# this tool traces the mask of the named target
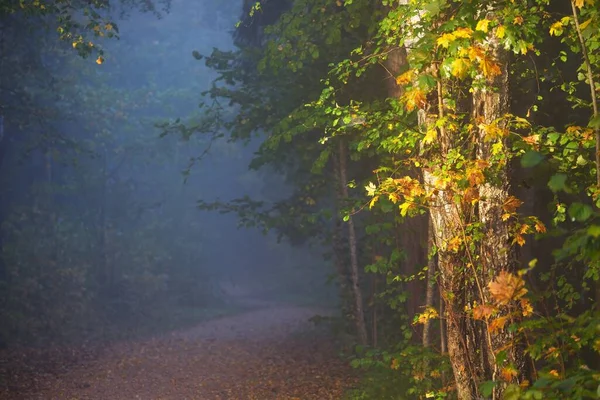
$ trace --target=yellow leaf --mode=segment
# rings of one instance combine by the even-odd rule
[[[531,304],[527,299],[523,298],[521,298],[520,301],[522,311],[522,315],[525,317],[531,315],[533,312],[533,308]]]
[[[437,129],[433,128],[429,128],[426,133],[423,139],[423,143],[428,144],[433,143],[437,138]]]
[[[501,39],[505,37],[505,27],[502,25],[501,25],[497,27],[496,32],[496,36]]]
[[[424,309],[423,313],[416,315],[414,324],[425,324],[428,320],[437,318],[440,316],[439,315],[436,309],[430,306],[429,306]]]
[[[507,213],[503,213],[501,217],[502,221],[504,221],[508,220],[511,216],[511,214]]]
[[[522,25],[523,21],[524,23],[524,18],[521,16],[517,16],[513,19],[513,23],[516,25]]]
[[[411,82],[413,78],[414,74],[414,70],[410,69],[409,70],[400,75],[396,78],[396,83],[399,85],[405,85]]]
[[[453,34],[455,38],[463,38],[467,39],[471,37],[473,32],[472,29],[468,28],[458,28],[451,34]]]
[[[404,98],[405,96],[406,107],[408,111],[412,111],[417,108],[424,108],[426,104],[426,93],[419,89],[413,89],[406,92]]]
[[[457,58],[452,62],[451,67],[451,74],[456,77],[461,79],[465,77],[469,67],[470,67],[470,63],[469,59],[465,58]]]
[[[574,0],[574,5],[575,3],[576,7],[580,9],[583,8],[584,4],[584,0]]]
[[[519,234],[517,234],[514,239],[513,242],[519,244],[519,246],[523,246],[525,244],[525,240],[523,236]]]
[[[378,196],[376,196],[372,198],[369,203],[369,207],[371,210],[378,200]]]
[[[498,64],[497,64],[487,57],[483,57],[480,62],[480,67],[484,76],[489,79],[502,74],[501,70]]]
[[[403,202],[399,207],[401,216],[406,216],[408,212],[408,211],[412,206],[413,205],[409,202]]]
[[[491,21],[487,19],[484,19],[477,22],[476,29],[478,31],[483,31],[481,32],[487,33],[489,28],[489,25]]]
[[[107,31],[111,31],[113,28],[112,24],[109,23],[105,25],[105,30]]]
[[[452,33],[446,33],[441,36],[437,38],[437,45],[445,48],[448,48],[451,43],[456,39],[456,36]]]
[[[477,127],[482,130],[484,134],[485,141],[490,141],[502,138],[508,134],[507,130],[500,127],[496,123],[488,124],[481,123]]]
[[[580,25],[580,30],[582,30],[582,31],[591,23],[592,19],[593,18],[591,18],[587,20],[581,24]]]
[[[549,33],[552,36],[558,36],[562,35],[563,31],[563,25],[561,21],[558,21],[556,22],[550,26]]]
[[[483,59],[485,56],[485,54],[482,48],[477,46],[472,46],[467,49],[467,52],[469,57],[472,61],[479,60]]]
[[[466,172],[467,178],[471,186],[474,186],[479,185],[485,182],[485,177],[481,169],[475,168],[468,168]]]
[[[460,247],[463,241],[461,240],[463,239],[458,236],[456,236],[451,239],[448,242],[446,247],[446,251],[449,251],[457,253],[460,249]]]
[[[392,368],[390,369],[397,370],[399,368],[399,364],[398,360],[394,358],[393,360],[392,358],[392,362],[390,367]]]
[[[560,376],[557,370],[553,370],[549,371],[549,374],[553,376],[554,377],[558,378]]]
[[[490,323],[488,329],[490,333],[495,333],[495,332],[503,330],[508,318],[507,316],[505,316],[497,318]]]
[[[101,56],[100,56],[96,59],[96,63],[99,65],[101,65],[104,61],[103,57]]]
[[[507,304],[513,300],[517,300],[525,295],[527,291],[524,280],[520,277],[506,271],[501,271],[494,281],[490,282],[488,286],[491,295],[497,304]]]

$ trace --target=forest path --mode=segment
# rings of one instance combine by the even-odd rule
[[[26,399],[97,400],[283,400],[314,400],[340,399],[345,389],[355,383],[354,372],[337,356],[332,339],[326,332],[316,329],[308,319],[316,314],[325,315],[327,310],[263,303],[260,309],[205,322],[190,329],[179,330],[163,336],[147,340],[118,343],[104,350],[98,358],[75,367],[61,374],[49,375],[37,382],[37,393],[18,398]]]

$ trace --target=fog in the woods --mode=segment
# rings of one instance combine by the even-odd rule
[[[330,305],[336,299],[335,288],[328,282],[331,268],[318,244],[290,244],[273,233],[264,234],[261,228],[238,228],[238,215],[198,209],[198,202],[228,201],[246,196],[268,204],[290,194],[283,177],[273,172],[248,170],[258,144],[229,141],[227,136],[214,140],[204,133],[188,136],[172,130],[165,135],[158,125],[179,122],[190,125],[204,117],[198,103],[214,104],[202,95],[216,77],[192,52],[209,55],[215,47],[225,51],[233,48],[232,31],[242,12],[240,1],[172,1],[168,12],[158,18],[151,13],[132,12],[117,19],[120,39],[98,39],[105,52],[102,65],[81,57],[55,38],[55,33],[37,29],[32,32],[29,45],[38,49],[40,57],[21,67],[32,72],[27,88],[2,80],[3,156],[0,173],[4,260],[0,271],[4,284],[0,338],[3,344],[36,344],[56,341],[83,341],[166,331],[208,318],[239,312],[240,308],[279,303]],[[28,49],[8,45],[22,33],[8,23],[2,37],[3,50],[20,57]],[[2,77],[14,71],[4,58]],[[226,116],[228,104],[221,104]]]

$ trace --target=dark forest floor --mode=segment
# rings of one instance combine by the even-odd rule
[[[192,328],[175,331],[150,339],[126,341],[95,349],[54,349],[41,353],[0,354],[0,362],[5,364],[4,368],[10,368],[8,385],[0,389],[0,399],[131,400],[251,400],[314,400],[340,399],[345,391],[356,383],[356,376],[346,363],[338,357],[333,339],[325,330],[315,329],[308,319],[317,314],[327,314],[314,308],[264,304],[263,308],[206,322]]]

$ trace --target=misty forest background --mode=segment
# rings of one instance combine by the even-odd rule
[[[362,373],[362,382],[347,395],[355,399],[454,398],[559,399],[600,399],[600,113],[600,5],[596,0],[430,1],[320,0],[210,0],[53,2],[0,0],[0,344],[5,348],[108,341],[159,333],[256,306],[256,301],[320,305],[338,309],[329,321],[344,357]]]

